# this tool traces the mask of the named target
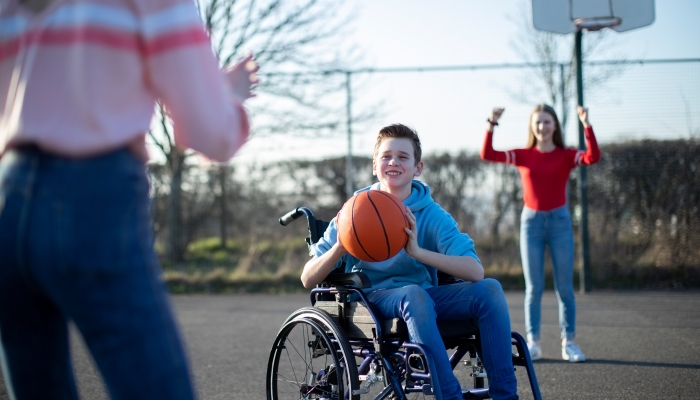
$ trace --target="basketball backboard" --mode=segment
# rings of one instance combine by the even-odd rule
[[[596,30],[608,27],[619,32],[631,30],[652,24],[655,18],[655,11],[654,0],[532,0],[533,25],[536,29],[551,32],[566,34],[575,32],[580,29]]]

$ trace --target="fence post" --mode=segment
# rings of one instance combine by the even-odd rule
[[[568,114],[566,109],[568,105],[568,102],[566,96],[565,70],[565,66],[564,62],[559,64],[560,80],[560,91],[561,113],[562,116],[561,121],[561,127],[562,139],[565,144],[566,142],[566,129],[568,118]]]
[[[352,143],[352,121],[351,104],[352,100],[351,85],[351,71],[346,71],[346,83],[347,103],[346,107],[347,119],[347,135],[348,145],[346,163],[345,184],[346,198],[350,198],[353,194],[354,191],[353,178]]]
[[[580,293],[584,294],[591,291],[591,276],[589,254],[588,220],[587,199],[587,169],[579,166],[578,170],[580,219],[579,224],[580,246]],[[577,81],[577,95],[578,105],[584,106],[583,91],[582,54],[582,31],[578,30],[575,36],[575,50]],[[583,124],[578,120],[579,145],[579,149],[584,150],[586,147]]]

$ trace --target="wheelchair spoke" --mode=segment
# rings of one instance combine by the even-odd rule
[[[291,369],[291,373],[293,374],[293,379],[287,378],[283,375],[279,375],[278,380],[293,384],[298,387],[301,388],[304,383],[307,383],[310,387],[313,383],[312,381],[315,374],[313,366],[313,359],[306,358],[308,355],[306,351],[300,351],[293,341],[288,337],[285,343],[285,353],[287,357],[288,365]],[[298,367],[304,366],[304,372],[301,378],[297,376],[297,370],[293,367],[296,367],[289,350],[290,346],[294,351],[291,353],[296,353],[301,363]],[[308,329],[303,329],[301,333],[302,337],[301,343],[298,344],[305,347],[308,342],[309,336]],[[303,328],[307,328],[305,325]]]
[[[296,353],[298,355],[302,358],[303,362],[306,367],[304,377],[310,371],[312,375],[314,374],[313,365],[309,365],[309,363],[306,358],[307,353],[302,354],[297,348],[292,341],[286,340],[285,352],[290,366],[293,366],[294,364],[288,350],[288,346],[292,347]],[[308,337],[305,329],[302,332],[303,338],[302,343],[305,343]],[[294,382],[299,382],[299,381],[296,375],[296,370],[292,367],[292,371],[294,375]],[[310,359],[311,363],[314,361]],[[305,379],[301,382],[303,382],[307,379]]]
[[[286,381],[291,383],[292,382],[298,382],[298,379],[296,375],[296,371],[293,369],[292,370],[293,375],[294,373],[294,378],[293,380],[289,380],[285,378]],[[292,365],[292,361],[288,351],[285,351],[286,355],[287,353],[287,358],[289,362],[289,365]],[[292,345],[292,346],[294,345],[290,343],[287,345]],[[279,377],[278,380],[280,380]],[[298,351],[297,352],[298,354]]]
[[[359,389],[358,369],[352,349],[342,330],[340,330],[330,315],[324,311],[310,307],[298,310],[288,317],[277,335],[270,356],[267,375],[267,388],[268,400],[301,399],[334,400],[363,400],[375,397],[365,396]]]
[[[288,383],[298,387],[299,387],[300,389],[301,385],[297,380],[293,379],[286,379],[283,377],[282,376],[278,376],[277,380],[280,382]]]
[[[310,321],[291,321],[277,347],[277,364],[273,374],[273,378],[278,383],[275,387],[277,391],[275,399],[343,399],[342,391],[347,385],[343,380],[339,358],[336,353],[331,339]]]

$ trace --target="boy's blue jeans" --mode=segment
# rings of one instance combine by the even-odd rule
[[[522,263],[526,286],[525,299],[525,321],[528,340],[540,340],[541,311],[541,300],[544,288],[544,270],[545,246],[549,247],[553,266],[554,286],[559,305],[559,320],[561,331],[561,338],[573,339],[575,335],[575,328],[576,310],[573,286],[574,248],[574,240],[570,213],[566,205],[549,211],[538,211],[524,207],[521,216],[520,246]]]
[[[491,279],[485,279],[479,282],[452,284],[426,289],[413,285],[392,289],[381,289],[368,294],[368,299],[376,311],[383,318],[401,318],[405,320],[411,341],[425,345],[433,357],[437,370],[437,381],[434,390],[441,392],[444,400],[462,399],[460,385],[451,368],[446,350],[439,334],[436,321],[472,321],[473,327],[480,331],[484,364],[487,370],[490,396],[494,399],[517,399],[517,383],[513,368],[510,320],[508,308],[502,288],[498,281]]]
[[[194,397],[184,350],[154,255],[149,213],[148,183],[144,165],[124,149],[101,156],[79,160],[53,156],[33,148],[8,151],[0,160],[0,354],[10,398],[27,399],[77,399],[69,346],[68,322],[72,321],[81,333],[105,381],[111,399],[190,399]]]

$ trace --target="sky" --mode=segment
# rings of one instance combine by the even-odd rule
[[[395,66],[482,64],[518,62],[519,58],[510,45],[510,41],[518,32],[512,20],[520,10],[521,0],[499,0],[493,1],[471,0],[435,0],[430,2],[418,0],[357,0],[360,12],[354,38],[367,53],[369,63],[382,67]],[[696,41],[700,34],[700,25],[697,20],[700,15],[700,0],[656,0],[655,4],[656,18],[650,26],[630,31],[619,33],[630,58],[674,58],[681,57],[700,58],[700,46]]]
[[[494,1],[472,0],[355,0],[351,3],[357,15],[346,42],[362,50],[364,67],[383,68],[523,63],[511,44],[518,33],[516,22],[523,2],[529,7],[528,0],[501,0]],[[407,94],[401,91],[414,80],[392,77],[392,83],[377,84],[366,93],[355,93],[359,109],[369,92],[388,97],[390,105],[384,118],[353,131],[353,154],[370,155],[374,136],[380,127],[397,121],[409,123],[421,133],[425,152],[434,152],[478,149],[482,140],[484,120],[494,102],[506,107],[503,130],[517,131],[517,139],[501,142],[503,146],[516,147],[525,140],[522,125],[533,105],[517,105],[502,93],[490,97],[497,82],[490,81],[491,87],[462,86],[451,80],[454,76],[445,74]],[[700,58],[700,24],[697,19],[700,14],[700,0],[655,0],[655,21],[649,26],[626,32],[614,34],[614,44],[606,51],[594,55],[591,59],[607,59],[621,54],[626,59],[659,59]],[[239,153],[234,162],[244,163],[259,159],[306,158],[312,153],[319,157],[341,155],[347,152],[346,128],[341,126],[337,136],[325,141],[303,141],[282,137],[274,138],[275,147],[269,138],[252,138]],[[420,118],[421,111],[434,105],[436,109],[428,113],[434,116],[446,110],[454,114],[443,102],[458,103],[463,101],[471,108],[465,117],[442,126],[441,122],[451,118]],[[484,103],[464,99],[458,90],[483,92]],[[683,83],[671,83],[675,90],[696,90],[683,87]],[[700,112],[694,96],[690,113]],[[456,125],[474,133],[469,136],[457,131]],[[413,97],[411,104],[400,99]],[[591,117],[595,117],[598,110],[591,110]],[[685,128],[672,126],[672,130],[681,130]],[[694,77],[695,85],[700,85],[699,79]],[[700,122],[700,114],[693,123]],[[498,137],[494,144],[499,147]]]

